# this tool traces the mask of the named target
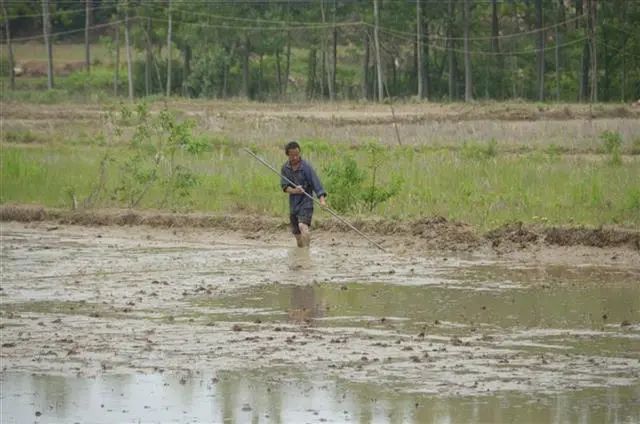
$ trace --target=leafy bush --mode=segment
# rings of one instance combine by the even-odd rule
[[[94,90],[111,91],[113,88],[113,82],[114,76],[113,71],[102,67],[93,67],[90,72],[84,70],[71,73],[68,77],[60,79],[59,86],[70,91],[96,91]],[[120,77],[123,82],[126,81],[126,75],[122,72]]]
[[[605,131],[599,136],[603,143],[603,147],[605,152],[610,155],[610,160],[612,164],[617,165],[622,164],[621,152],[622,142],[623,144],[622,138],[619,132],[615,131]]]
[[[47,141],[43,135],[34,133],[27,129],[24,130],[9,130],[4,133],[3,136],[4,141],[11,143],[22,143],[26,144],[31,143],[41,143]]]
[[[192,133],[195,123],[191,120],[179,121],[173,113],[165,109],[156,115],[151,113],[145,103],[138,103],[133,109],[122,103],[120,113],[108,114],[116,127],[115,134],[120,135],[125,133],[124,127],[134,127],[129,143],[131,153],[128,158],[118,164],[119,171],[118,180],[112,193],[112,198],[125,203],[128,208],[136,207],[153,187],[159,187],[162,192],[162,197],[157,206],[174,209],[187,208],[190,204],[191,189],[198,185],[198,178],[190,169],[178,162],[178,154],[196,155],[208,149],[209,145],[205,137],[194,137]]]
[[[631,146],[630,153],[634,155],[640,155],[640,137],[637,137],[632,141]]]
[[[327,181],[327,189],[331,196],[331,206],[339,212],[345,212],[357,210],[363,207],[371,211],[379,204],[398,194],[403,183],[400,177],[392,176],[389,185],[380,184],[379,170],[386,160],[388,154],[384,147],[373,141],[364,146],[367,154],[367,171],[360,169],[354,158],[350,156],[345,156],[338,162],[334,162],[324,169]]]
[[[496,157],[498,152],[497,149],[497,143],[495,139],[491,139],[490,141],[483,145],[481,144],[464,142],[462,149],[462,154],[465,158],[472,159],[486,159]]]
[[[345,212],[355,209],[359,203],[362,195],[362,184],[366,177],[364,171],[360,170],[355,160],[349,156],[345,156],[338,162],[334,162],[325,168],[327,190],[331,196],[331,205],[334,210],[341,212]]]
[[[185,82],[185,89],[191,96],[208,98],[215,97],[221,97],[224,93],[224,73],[226,68],[229,73],[233,72],[229,68],[233,57],[223,49],[219,48],[214,48],[206,53],[198,56],[193,65],[191,72]],[[236,76],[227,75],[227,84],[236,79]],[[227,94],[230,93],[227,86]]]

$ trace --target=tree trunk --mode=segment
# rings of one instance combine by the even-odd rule
[[[10,89],[15,91],[15,66],[13,50],[11,42],[11,38],[10,29],[9,19],[7,11],[5,4],[5,0],[2,0],[2,9],[5,20],[5,25],[6,39],[8,54],[8,61],[10,80]]]
[[[597,24],[597,0],[588,0],[589,16],[588,20],[591,50],[591,74],[592,78],[591,87],[591,102],[598,102],[598,72],[597,49],[597,40],[596,36]]]
[[[537,81],[538,101],[544,101],[544,75],[545,71],[544,52],[544,34],[542,30],[543,26],[543,19],[542,0],[536,0],[535,6],[536,10],[536,29],[538,30],[537,39]]]
[[[362,98],[366,100],[370,99],[370,90],[369,92],[370,84],[370,75],[369,71],[370,53],[370,39],[369,32],[365,29],[364,33],[363,46],[363,67],[362,92]]]
[[[89,34],[89,30],[91,18],[91,0],[85,0],[85,67],[87,72],[90,72],[90,49]]]
[[[498,99],[504,99],[504,93],[503,85],[504,77],[504,61],[503,57],[500,53],[499,30],[499,26],[497,0],[492,0],[492,37],[491,42],[492,46],[492,50],[495,54],[493,62],[496,71],[492,72],[493,78],[493,86],[494,96]]]
[[[172,49],[172,0],[169,0],[168,7],[168,23],[167,46],[167,70],[166,91],[166,95],[168,98],[171,94],[171,83]]]
[[[429,21],[425,15],[427,9],[423,8],[423,13],[422,26],[424,33],[422,50],[423,70],[423,97],[429,100],[431,88],[431,77],[430,79],[431,72],[430,67],[431,62],[429,52],[430,38],[429,25]]]
[[[323,97],[327,91],[330,99],[332,95],[331,76],[331,65],[329,62],[330,60],[328,50],[328,33],[326,27],[322,32],[322,37],[321,46],[322,50],[321,75],[322,75],[321,82],[322,87],[321,90]],[[325,4],[324,0],[321,0],[320,3],[322,23],[326,24]],[[325,78],[326,76],[326,84],[327,90],[324,89]]]
[[[255,97],[256,97],[261,100],[262,92],[262,85],[264,77],[263,66],[263,55],[264,54],[260,53],[259,58],[258,77],[257,81],[257,85]]]
[[[49,90],[54,88],[53,61],[52,46],[50,38],[51,24],[49,14],[49,0],[42,0],[43,17],[43,31],[44,35],[45,47],[47,54],[47,86]]]
[[[149,96],[151,92],[151,79],[150,81],[152,58],[152,48],[151,43],[150,36],[152,29],[152,24],[151,17],[148,17],[146,22],[145,41],[146,39],[145,46],[146,53],[145,56],[145,95]],[[158,81],[158,85],[160,85],[162,81]]]
[[[448,5],[448,13],[447,36],[447,42],[448,64],[449,71],[448,74],[448,82],[449,100],[453,101],[455,97],[455,65],[454,54],[453,47],[454,49],[453,34],[453,25],[455,20],[454,13],[454,0],[449,0]]]
[[[560,49],[561,37],[559,29],[559,25],[556,25],[555,30],[555,63],[556,85],[556,102],[559,102],[561,97],[560,92]]]
[[[190,44],[186,44],[183,49],[184,65],[184,76],[182,80],[183,94],[186,95],[186,82],[190,75],[191,71],[192,48]]]
[[[130,41],[130,34],[128,8],[128,4],[127,2],[125,12],[125,38],[127,61],[128,87],[129,100],[133,101],[133,74],[132,65],[133,67],[132,59]]]
[[[464,45],[465,67],[465,102],[469,102],[473,100],[473,88],[472,84],[471,61],[469,40],[470,30],[470,21],[471,19],[470,4],[472,0],[464,0],[463,18],[464,32]]]
[[[422,99],[424,97],[423,86],[424,77],[423,76],[424,72],[423,71],[422,48],[422,43],[421,6],[421,1],[417,0],[416,3],[416,49],[417,87],[417,93],[418,99]]]
[[[316,55],[316,48],[312,46],[309,50],[308,59],[308,66],[307,85],[306,90],[308,100],[313,99],[315,92],[316,68],[317,64]]]
[[[337,64],[337,53],[338,33],[336,25],[336,0],[334,0],[333,25],[333,39],[331,69],[331,90],[332,94],[331,98],[332,102],[336,98]]]
[[[585,101],[588,96],[589,98],[589,76],[590,52],[589,41],[587,40],[584,44],[581,59],[580,70],[581,68],[579,87],[579,102]],[[576,0],[576,17],[582,17],[584,13],[583,0]],[[576,19],[576,26],[579,26],[580,19]]]
[[[377,100],[381,102],[384,98],[384,92],[383,79],[381,57],[379,38],[379,13],[378,0],[374,0],[374,19],[375,23],[374,30],[374,38],[376,58],[377,78],[377,90],[378,96]]]
[[[117,97],[118,95],[119,78],[120,58],[120,44],[119,46],[120,41],[119,37],[120,31],[120,25],[118,22],[115,27],[115,34],[114,38],[115,40],[115,58],[114,81],[114,96]]]
[[[289,30],[287,33],[287,48],[286,52],[285,73],[283,89],[283,94],[286,95],[288,90],[288,83],[290,72],[291,45],[291,38]]]
[[[580,80],[579,101],[586,101],[586,99],[590,98],[589,84],[590,76],[590,67],[589,65],[591,61],[590,56],[590,51],[589,42],[585,41],[581,58],[581,76]]]
[[[626,101],[626,36],[624,32],[620,32],[622,50],[621,79],[621,101],[624,102]],[[621,6],[620,11],[621,15],[620,17],[620,21],[623,22],[627,12],[627,1],[623,0],[622,8]]]
[[[279,97],[282,96],[283,90],[282,72],[281,69],[280,49],[278,46],[275,51],[276,67],[277,86],[278,88],[277,92]]]
[[[250,45],[250,41],[248,35],[245,35],[242,63],[243,77],[243,92],[244,96],[248,101],[250,98],[250,72],[249,65]]]

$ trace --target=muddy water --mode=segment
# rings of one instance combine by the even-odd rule
[[[244,234],[191,231],[178,232],[140,228],[92,228],[2,223],[2,375],[2,422],[112,422],[116,421],[233,422],[447,422],[451,421],[532,422],[639,422],[640,418],[640,268],[634,266],[594,266],[587,263],[547,266],[538,263],[508,262],[492,256],[394,255],[324,237],[308,251],[290,247],[292,241],[283,234]]]

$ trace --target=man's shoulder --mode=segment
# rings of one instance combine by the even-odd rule
[[[301,160],[301,164],[303,168],[311,169],[313,168],[311,163],[309,161],[302,159]]]

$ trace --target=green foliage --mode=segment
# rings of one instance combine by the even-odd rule
[[[305,152],[317,154],[327,154],[332,155],[336,153],[336,149],[335,145],[329,143],[323,140],[309,139],[302,139],[300,143],[303,143]]]
[[[485,144],[481,144],[469,142],[464,143],[461,150],[462,156],[468,159],[486,159],[493,158],[498,154],[497,145],[497,141],[494,139],[492,139]]]
[[[601,141],[602,139],[603,147],[605,152],[610,155],[610,163],[614,165],[619,165],[622,163],[621,152],[622,142],[623,144],[622,138],[619,132],[613,131],[604,131],[600,136]]]
[[[640,217],[640,187],[632,187],[626,194],[624,205],[630,214],[635,214]]]
[[[31,130],[26,129],[24,130],[9,130],[5,131],[2,135],[3,141],[10,143],[22,143],[26,144],[35,143],[42,143],[46,141],[43,135],[32,132]]]
[[[84,71],[79,71],[71,73],[68,77],[61,79],[59,86],[64,89],[71,91],[81,92],[86,91],[90,92],[95,90],[110,91],[113,89],[113,73],[111,70],[101,67],[93,67],[90,72]]]
[[[233,64],[233,56],[223,48],[214,47],[205,51],[196,57],[192,65],[192,69],[185,82],[185,87],[191,97],[203,97],[207,98],[218,97],[224,97],[226,88],[230,94],[229,81],[235,81],[237,78],[236,68],[231,68]],[[225,79],[225,72],[230,73],[234,70],[232,75],[227,74]],[[225,82],[228,86],[225,88]]]
[[[358,211],[363,207],[372,212],[378,205],[385,202],[399,193],[403,180],[400,176],[393,176],[387,186],[381,184],[379,176],[381,168],[388,159],[388,154],[384,147],[374,142],[369,142],[365,146],[367,165],[367,170],[360,169],[355,159],[351,156],[343,156],[340,161],[334,162],[323,169],[326,174],[327,189],[331,196],[331,206],[340,212]]]
[[[178,162],[177,154],[197,155],[208,149],[209,145],[204,138],[193,137],[192,133],[195,123],[191,120],[178,121],[175,114],[165,109],[158,114],[152,114],[145,103],[138,103],[133,110],[123,105],[121,114],[124,124],[135,127],[129,145],[133,155],[120,164],[119,181],[114,191],[115,196],[129,207],[136,207],[156,183],[162,188],[163,196],[158,206],[177,209],[189,206],[187,201],[193,188],[198,185],[198,177],[185,166]]]
[[[324,169],[326,176],[326,188],[331,197],[331,207],[339,212],[345,212],[356,209],[362,197],[362,183],[366,180],[366,175],[358,166],[353,157],[349,156],[344,156],[338,161],[333,162]]]
[[[380,185],[377,179],[380,167],[387,161],[387,149],[378,143],[374,142],[369,142],[366,146],[368,165],[368,169],[370,173],[370,183],[368,187],[364,192],[362,197],[369,211],[373,211],[376,206],[394,196],[398,193],[402,184],[402,179],[398,177],[393,178],[389,186],[387,187]]]
[[[639,137],[635,137],[631,143],[630,153],[633,155],[640,155],[640,135]]]
[[[551,161],[543,150],[517,155],[499,155],[490,161],[465,158],[450,150],[420,150],[405,156],[399,153],[401,147],[390,147],[388,159],[378,169],[379,190],[390,190],[394,178],[410,181],[388,201],[379,203],[372,214],[388,218],[409,219],[437,215],[471,224],[483,230],[515,221],[597,226],[614,223],[634,227],[640,226],[640,189],[637,182],[640,174],[640,162],[633,160],[625,161],[619,166],[610,166],[604,161],[581,160],[572,155],[560,154]],[[165,158],[156,169],[153,152],[142,151],[138,158],[131,159],[137,151],[130,146],[112,143],[110,137],[105,137],[107,146],[48,143],[29,146],[5,143],[0,160],[3,177],[0,181],[1,202],[35,203],[56,207],[68,206],[74,200],[65,188],[71,188],[79,207],[104,206],[121,206],[136,202],[155,170],[155,179],[139,203],[139,207],[158,207],[164,203],[167,210],[190,208],[201,211],[223,213],[245,212],[262,213],[282,217],[287,211],[287,198],[278,189],[272,173],[239,149],[216,148],[194,155],[182,149],[177,149],[173,180],[167,179],[169,169]],[[341,155],[318,155],[313,162],[329,194],[329,205],[341,213],[371,214],[364,199],[371,182],[366,150],[352,150],[348,142],[336,146]],[[281,146],[260,144],[255,150],[270,164],[279,163],[283,158]],[[122,186],[121,171],[130,176],[134,189],[127,198],[121,190],[116,196],[116,186]],[[130,141],[133,128],[125,127],[123,139]]]

